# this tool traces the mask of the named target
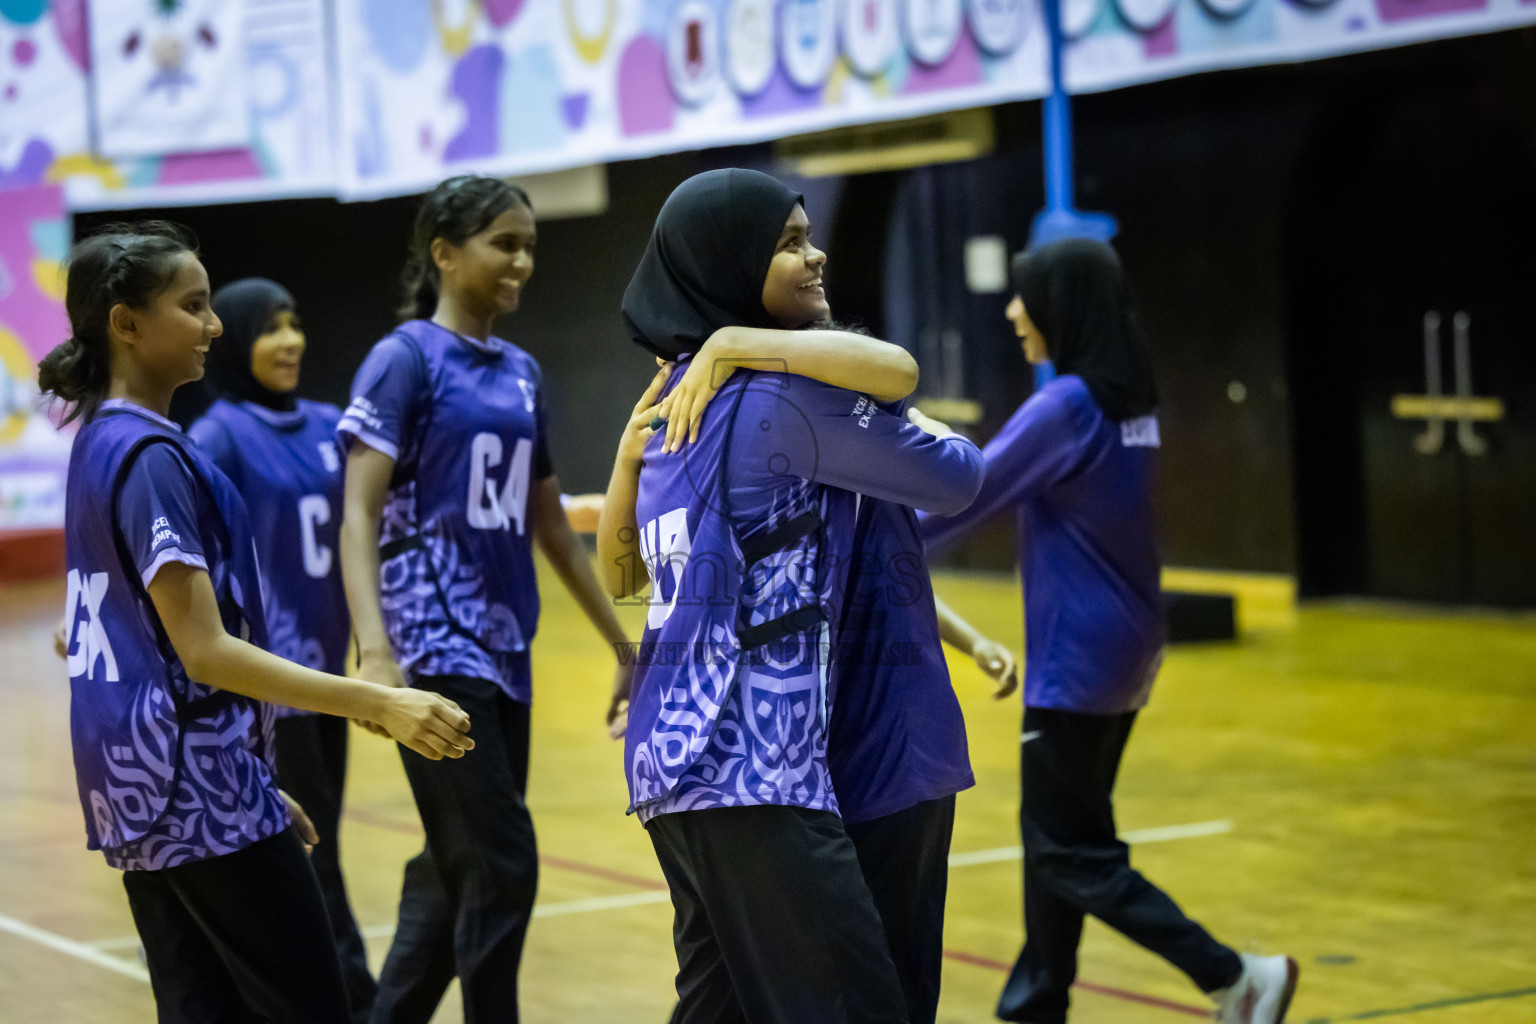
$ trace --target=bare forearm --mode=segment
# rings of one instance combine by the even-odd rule
[[[732,365],[751,368],[776,369],[817,380],[836,387],[862,392],[882,402],[898,401],[915,391],[918,381],[917,361],[900,346],[862,335],[836,330],[782,330],[751,328],[734,328],[714,336],[720,347],[716,357]]]
[[[598,563],[604,589],[609,597],[618,599],[632,596],[643,588],[644,575],[640,570],[638,531],[635,509],[638,495],[638,467],[621,458],[616,462],[605,497],[597,534]]]
[[[342,524],[339,540],[341,550],[343,586],[360,654],[388,653],[389,645],[380,603],[380,566],[378,550],[379,520],[349,509]]]
[[[388,689],[376,684],[323,673],[283,659],[225,633],[210,636],[190,652],[177,651],[190,677],[201,683],[256,699],[303,710],[379,722]]]
[[[969,655],[974,654],[977,645],[983,638],[979,631],[961,617],[941,599],[935,596],[935,601],[942,641]]]

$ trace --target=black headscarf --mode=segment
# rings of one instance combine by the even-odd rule
[[[1043,335],[1047,350],[1058,374],[1080,376],[1105,416],[1120,422],[1148,414],[1155,408],[1158,398],[1150,360],[1132,311],[1128,287],[1117,255],[1107,244],[1086,239],[1064,239],[1015,256],[1012,267],[1015,292],[1021,297],[1029,317]]]
[[[237,401],[250,401],[277,411],[293,411],[296,407],[295,393],[275,393],[258,382],[252,371],[252,353],[254,342],[265,330],[277,312],[294,308],[294,299],[288,291],[273,281],[263,278],[252,277],[239,280],[220,288],[213,297],[211,305],[223,324],[223,334],[211,344],[207,359],[206,381],[214,396]]]
[[[747,169],[722,169],[696,175],[677,187],[662,207],[646,250],[625,293],[622,308],[624,324],[632,340],[656,355],[670,360],[698,350],[714,331],[724,326],[778,327],[762,305],[762,287],[785,223],[802,197],[771,176]]]

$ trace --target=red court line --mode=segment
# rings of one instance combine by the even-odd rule
[[[1072,987],[1112,998],[1168,1010],[1209,1020],[1212,1016],[1212,1010],[1108,986],[1078,980]],[[944,958],[958,962],[1005,972],[1012,971],[1012,964],[956,950],[945,949]]]
[[[639,888],[654,891],[664,891],[669,888],[665,882],[653,880],[571,860],[540,854],[541,864],[560,869],[633,885]]]
[[[664,882],[633,875],[561,857],[540,854],[541,865],[631,885],[641,890],[662,891],[668,889]],[[1143,994],[1078,980],[1073,987],[1095,994],[1207,1019],[1211,1018],[1211,1010]],[[422,830],[418,822],[402,820],[350,807],[344,814],[361,823],[404,834],[421,836]],[[1012,971],[1012,964],[960,951],[946,949],[943,956],[953,961],[1004,972]]]
[[[668,886],[664,882],[633,875],[564,858],[541,854],[539,858],[541,864],[549,867],[631,885],[642,890],[659,891],[666,890]],[[354,808],[345,811],[345,816],[361,823],[406,835],[420,836],[424,833],[419,822],[407,821]]]
[[[419,822],[397,819],[349,806],[343,813],[344,817],[375,827],[405,835],[420,836],[424,834]]]

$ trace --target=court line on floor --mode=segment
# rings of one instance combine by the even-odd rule
[[[1228,820],[1210,821],[1134,830],[1120,834],[1120,839],[1132,845],[1225,834],[1232,831],[1234,825]],[[664,882],[612,870],[578,861],[542,854],[539,861],[546,866],[633,885],[639,888],[665,890]],[[1019,860],[1024,852],[1021,845],[951,854],[948,865],[953,868]],[[359,809],[348,809],[344,816],[363,824],[407,835],[423,835],[419,822],[408,821]]]
[[[565,858],[541,855],[540,862],[547,866],[631,885],[642,891],[637,892],[535,905],[533,917],[553,917],[666,903],[671,900],[663,882]],[[131,962],[107,954],[111,950],[138,949],[138,936],[127,936],[83,942],[68,939],[0,915],[0,928],[7,921],[13,926],[7,929],[53,948],[141,980],[148,980],[148,974]],[[1233,828],[1230,821],[1221,820],[1130,831],[1122,834],[1123,841],[1141,844],[1228,833]],[[954,854],[950,858],[951,868],[1018,860],[1022,855],[1022,847],[1014,846]],[[420,824],[358,810],[348,810],[347,815],[362,824],[410,835],[421,835]],[[1007,971],[1010,965],[959,951],[946,950],[945,956],[955,961]],[[1154,1000],[1150,1005],[1161,1005],[1154,998],[1080,982],[1083,989],[1134,1001]],[[394,934],[394,923],[371,926],[361,930],[365,938],[383,938]],[[1186,1013],[1191,1009],[1180,1004],[1168,1004]]]
[[[647,890],[640,892],[555,903],[535,904],[532,917],[539,918],[626,908],[644,905],[670,903],[670,894],[666,891]],[[361,930],[364,937],[370,939],[387,937],[393,934],[397,925],[390,923],[367,927]]]
[[[567,871],[618,882],[649,890],[666,890],[664,882],[599,866],[540,853],[539,860],[541,865]],[[344,812],[344,817],[362,824],[405,835],[420,836],[424,834],[419,822],[399,819],[360,809],[349,809]]]
[[[1209,1020],[1212,1015],[1212,1008],[1196,1006],[1109,986],[1078,980],[1071,987],[1087,992],[1198,1017]],[[944,958],[957,962],[1007,973],[1012,972],[1012,964],[956,950],[945,949]]]
[[[88,944],[72,940],[5,915],[0,915],[0,931],[5,931],[43,946],[130,978],[146,983],[150,980],[147,971],[139,965],[105,953]]]
[[[1128,831],[1120,834],[1120,840],[1133,845],[1223,834],[1232,832],[1232,822],[1225,820],[1212,821]],[[949,859],[949,867],[954,868],[1022,859],[1023,846],[1006,847],[952,854]]]
[[[1485,1002],[1536,996],[1536,987],[1492,993],[1485,993],[1439,1000],[1403,1007],[1370,1011],[1338,1017],[1310,1019],[1306,1024],[1342,1024],[1346,1022],[1370,1020]]]

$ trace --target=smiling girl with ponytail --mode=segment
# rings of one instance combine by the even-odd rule
[[[202,377],[206,353],[223,329],[190,236],[172,224],[114,226],[76,246],[69,263],[66,303],[73,334],[42,361],[39,380],[45,393],[69,403],[67,418],[85,420],[73,443],[67,479],[65,537],[68,583],[63,633],[70,683],[73,754],[89,846],[122,872],[162,1021],[261,1019],[292,1021],[348,1020],[348,1005],[325,906],[305,849],[315,830],[273,780],[271,703],[365,720],[429,757],[459,757],[472,746],[465,712],[437,695],[385,687],[300,666],[270,653],[256,552],[245,504],[232,482],[165,417],[176,388]]]

